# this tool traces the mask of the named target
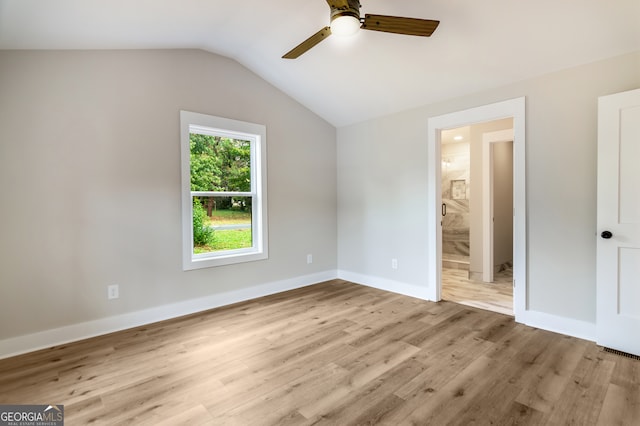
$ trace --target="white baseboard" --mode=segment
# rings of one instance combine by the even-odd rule
[[[246,288],[134,312],[43,331],[31,334],[0,340],[0,359],[51,347],[126,329],[182,316],[302,287],[337,278],[378,289],[421,299],[428,300],[428,288],[387,279],[340,270],[330,270],[322,272],[258,285]],[[519,320],[526,325],[595,342],[596,324],[535,311],[526,311]]]
[[[80,323],[21,336],[0,340],[0,359],[109,333],[156,322],[204,311],[218,307],[240,302],[306,286],[337,278],[335,269],[313,274],[267,283],[255,286],[185,301],[101,319]]]
[[[519,320],[524,324],[529,326],[582,339],[592,341],[596,341],[596,324],[589,322],[563,317],[537,311],[526,310]]]
[[[537,311],[526,311],[518,321],[528,326],[574,337],[595,342],[596,330],[596,325],[593,323],[557,316]],[[418,298],[425,300],[429,300],[428,293],[428,288],[372,276],[360,274],[342,270],[338,270],[338,278],[359,284],[383,290]]]
[[[415,285],[373,276],[365,275],[343,270],[338,270],[338,278],[348,281],[366,286],[425,300],[429,300],[428,295],[428,288]]]

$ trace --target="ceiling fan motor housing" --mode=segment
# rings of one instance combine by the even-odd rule
[[[330,17],[331,21],[339,17],[346,16],[351,16],[359,20],[360,20],[360,8],[361,6],[359,0],[347,0],[347,6],[343,7],[337,7],[331,6],[330,11]]]

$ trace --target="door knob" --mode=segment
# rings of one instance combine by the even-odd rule
[[[608,239],[612,238],[613,234],[609,231],[604,231],[601,233],[601,237],[604,239]]]

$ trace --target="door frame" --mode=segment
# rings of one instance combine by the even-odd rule
[[[427,294],[429,300],[436,301],[441,300],[442,283],[441,279],[442,259],[442,230],[440,214],[440,207],[442,202],[441,191],[441,131],[506,118],[513,118],[514,177],[513,175],[514,193],[514,313],[516,321],[522,322],[523,315],[528,308],[527,291],[526,214],[525,137],[525,97],[513,99],[429,118],[428,123],[428,154],[427,199],[428,203],[427,220],[428,237],[427,244],[428,289]]]
[[[494,143],[509,142],[513,142],[513,129],[500,130],[502,131],[487,132],[483,134],[483,145],[482,149],[483,161],[482,173],[483,179],[482,187],[483,189],[483,251],[483,282],[493,282],[494,272],[494,224],[493,220],[494,212],[493,162],[492,149]]]

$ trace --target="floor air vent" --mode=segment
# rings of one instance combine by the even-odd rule
[[[625,357],[637,360],[640,360],[640,356],[631,354],[617,350],[605,347],[602,349],[606,352]]]

